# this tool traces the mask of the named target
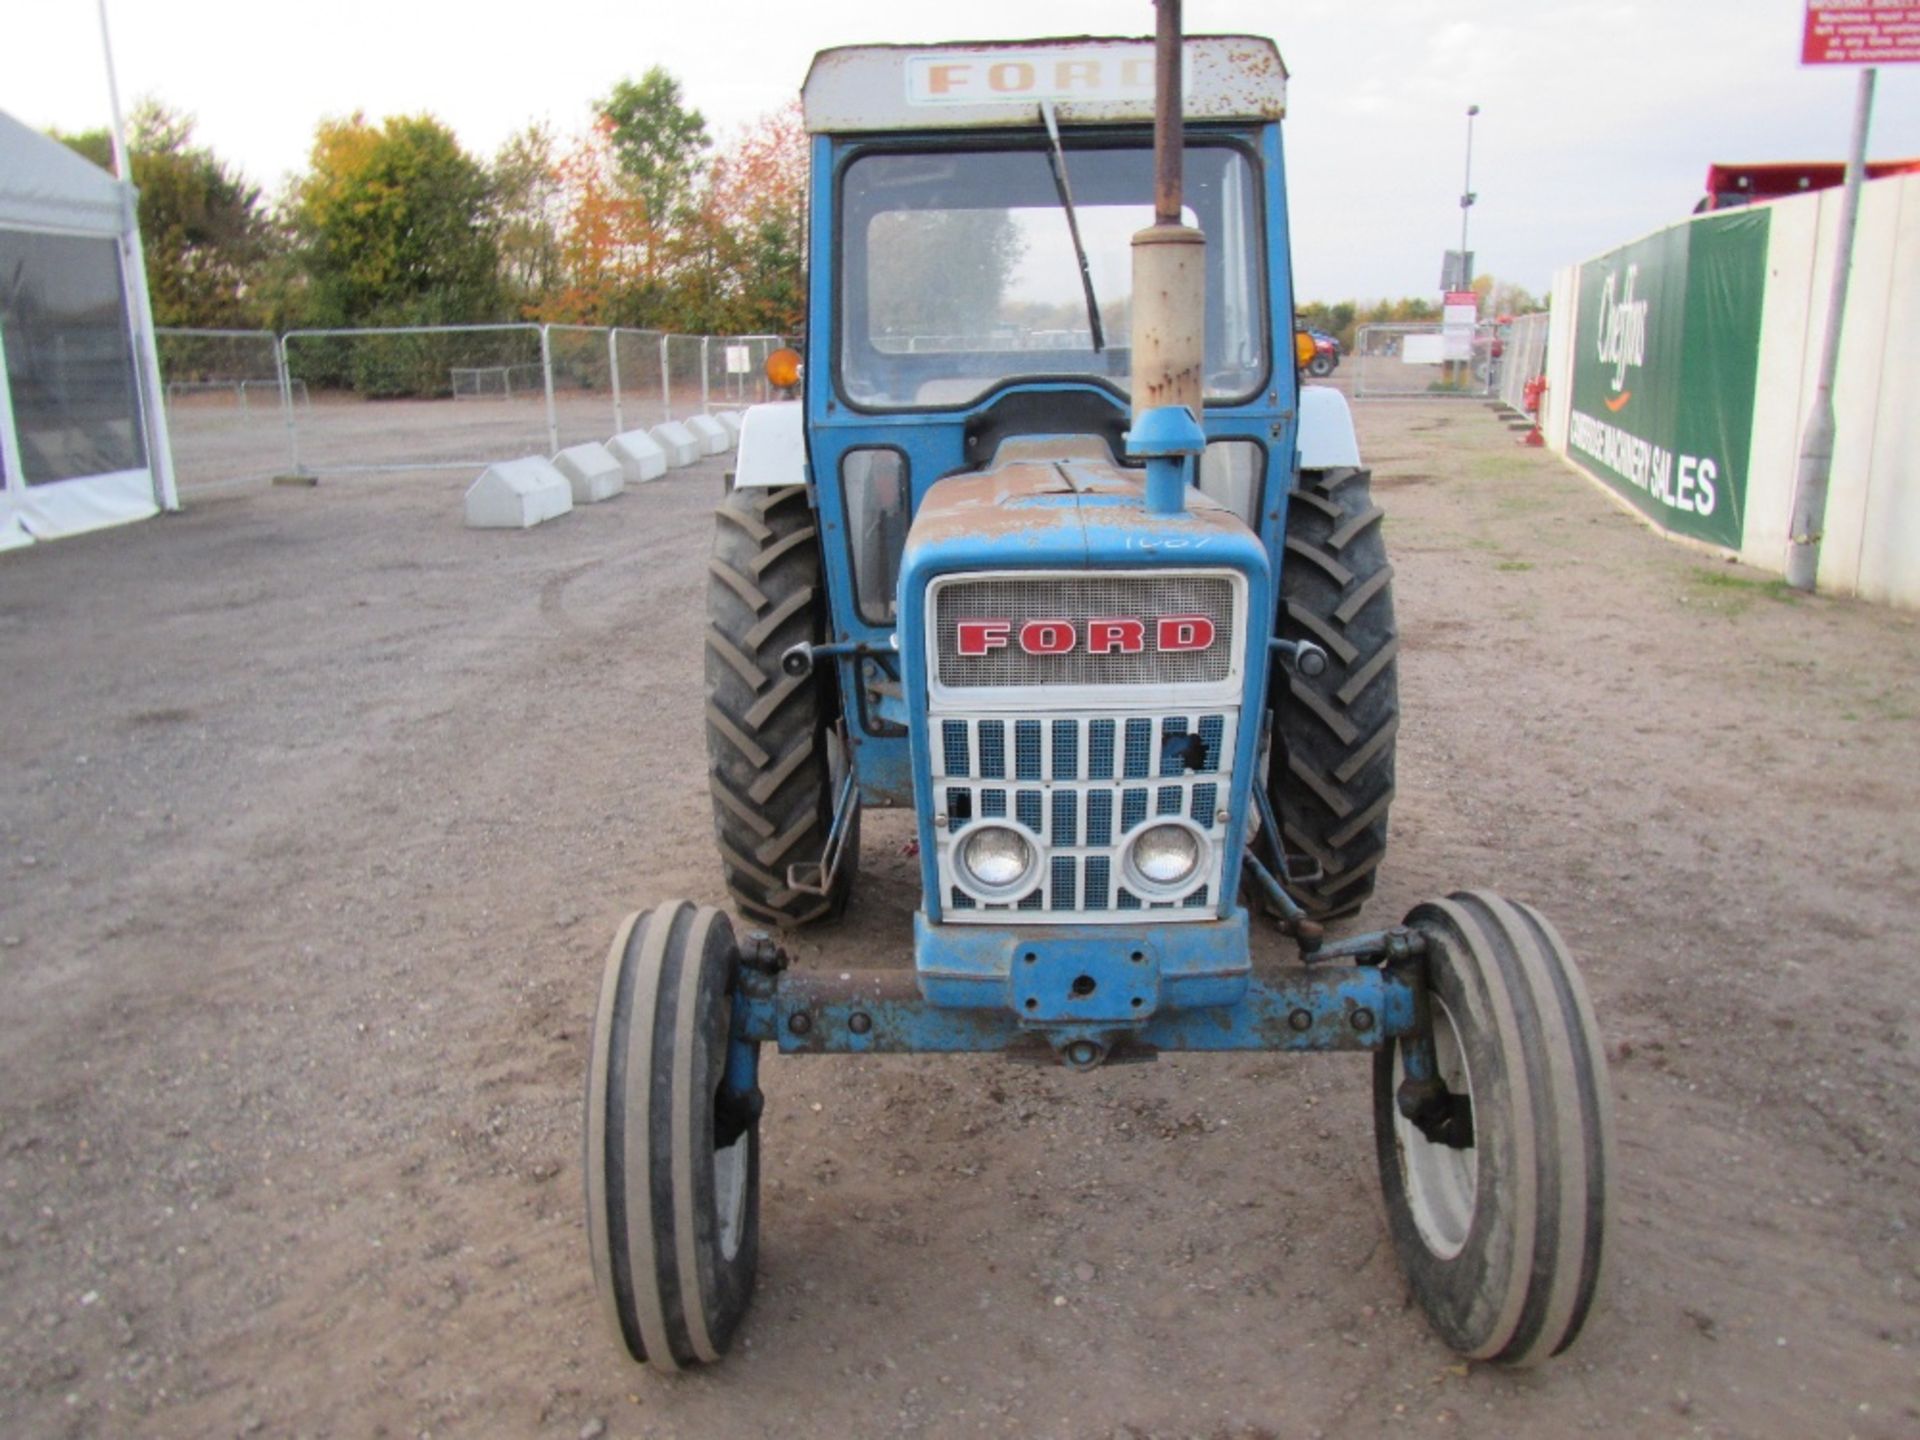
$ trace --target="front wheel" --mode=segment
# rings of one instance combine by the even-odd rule
[[[732,1007],[729,987],[737,957],[731,925],[723,913],[680,900],[629,918],[618,931],[606,963],[589,1062],[584,1164],[590,1258],[604,1314],[617,1341],[633,1359],[667,1372],[716,1361],[726,1351],[752,1297],[757,1257],[759,1201],[758,1093],[740,1097],[723,1090]]]
[[[1554,928],[1531,907],[1482,892],[1463,892],[1412,910],[1406,922],[1427,937],[1428,997],[1436,1070],[1445,1090],[1417,1106],[1399,1041],[1376,1054],[1374,1077],[1376,1140],[1390,1233],[1412,1291],[1442,1339],[1468,1357],[1524,1366],[1560,1352],[1576,1339],[1594,1303],[1610,1218],[1611,1102],[1604,1053],[1590,1003],[1573,960]]]

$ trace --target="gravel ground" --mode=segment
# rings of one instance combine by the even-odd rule
[[[1376,919],[1465,883],[1540,903],[1584,960],[1614,1061],[1621,1222],[1602,1308],[1572,1353],[1524,1375],[1457,1362],[1411,1310],[1383,1231],[1362,1057],[1175,1058],[1081,1077],[983,1059],[770,1060],[761,1290],[734,1357],[714,1372],[663,1382],[616,1356],[592,1299],[578,1195],[580,1079],[603,949],[623,911],[678,895],[722,903],[702,777],[700,594],[718,467],[706,466],[525,534],[462,530],[457,479],[422,477],[222,494],[175,517],[5,556],[0,583],[0,1432],[7,1435],[1100,1436],[1516,1435],[1910,1436],[1920,1431],[1920,1117],[1910,932],[1920,908],[1920,629],[1909,614],[1782,594],[1762,577],[1662,542],[1478,406],[1363,406],[1359,411],[1390,527],[1404,637],[1400,799]],[[916,883],[905,816],[874,815],[848,922],[797,942],[805,964],[905,962]]]

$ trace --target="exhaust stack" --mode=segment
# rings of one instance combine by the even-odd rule
[[[1204,292],[1204,237],[1198,229],[1182,224],[1183,62],[1180,0],[1156,0],[1155,175],[1155,224],[1133,235],[1132,348],[1132,417],[1136,425],[1147,410],[1164,406],[1186,407],[1197,422],[1202,411]]]
[[[1175,515],[1183,513],[1196,462],[1205,444],[1202,409],[1205,248],[1202,232],[1182,224],[1183,64],[1180,0],[1157,0],[1155,88],[1155,224],[1133,235],[1132,350],[1132,423],[1127,442],[1129,456],[1148,460],[1144,503],[1148,514]]]

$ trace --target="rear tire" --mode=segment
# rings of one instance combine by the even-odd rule
[[[667,1372],[715,1361],[725,1352],[751,1300],[757,1260],[760,1170],[757,1102],[746,1112],[722,1099],[732,1007],[729,989],[736,957],[732,927],[724,913],[679,900],[627,919],[617,934],[605,968],[589,1063],[584,1163],[590,1255],[602,1307],[614,1336],[632,1358]]]
[[[729,891],[745,915],[788,928],[843,914],[858,866],[858,811],[851,819],[838,875],[825,896],[794,889],[788,882],[788,866],[820,859],[832,824],[835,790],[851,759],[841,751],[837,725],[840,711],[834,665],[822,663],[807,677],[788,676],[780,666],[781,655],[794,644],[823,642],[827,635],[827,605],[816,526],[805,488],[731,490],[720,502],[709,570],[706,657],[706,726],[716,835]]]
[[[1370,471],[1345,467],[1302,473],[1289,501],[1278,632],[1285,639],[1312,642],[1327,653],[1328,667],[1317,677],[1305,677],[1286,664],[1276,665],[1270,688],[1276,717],[1267,784],[1290,864],[1285,888],[1309,914],[1321,920],[1354,914],[1371,894],[1388,840],[1388,813],[1395,791],[1395,745],[1398,722],[1397,638],[1381,511],[1370,499]]]
[[[1404,1071],[1399,1041],[1376,1053],[1374,1074],[1376,1140],[1390,1233],[1411,1288],[1441,1338],[1468,1357],[1518,1365],[1532,1364],[1571,1346],[1589,1315],[1599,1286],[1611,1215],[1611,1095],[1601,1037],[1579,972],[1555,929],[1532,908],[1483,892],[1462,892],[1413,909],[1406,922],[1428,936],[1428,994],[1440,1073],[1449,1091],[1469,1100],[1471,1143],[1461,1149],[1430,1138],[1399,1111],[1395,1096]]]

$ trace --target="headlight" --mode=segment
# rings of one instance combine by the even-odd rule
[[[1205,840],[1192,829],[1180,824],[1160,823],[1141,831],[1129,845],[1126,863],[1133,875],[1149,889],[1160,891],[1176,889],[1190,880],[1201,867]]]
[[[962,842],[959,855],[961,867],[967,879],[978,889],[989,892],[1007,891],[1018,885],[1033,868],[1035,852],[1031,844],[1018,832],[1009,827],[997,825],[984,825],[975,828]]]

